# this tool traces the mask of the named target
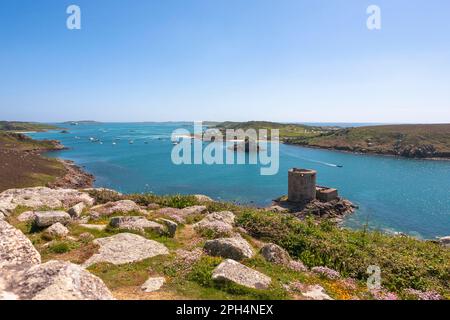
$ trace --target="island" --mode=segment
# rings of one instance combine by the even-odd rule
[[[290,124],[259,121],[251,121],[249,122],[224,122],[218,124],[214,127],[224,131],[228,129],[241,129],[246,130],[252,128],[257,130],[262,129],[278,129],[280,133],[280,141],[287,144],[309,147],[361,153],[367,153],[425,159],[450,159],[450,124],[413,124],[368,126],[347,128],[320,126],[309,126],[301,124]]]

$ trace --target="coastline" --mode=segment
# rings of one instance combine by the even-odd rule
[[[58,177],[55,181],[47,184],[48,187],[53,188],[79,189],[92,188],[95,180],[95,176],[83,170],[80,166],[76,165],[73,161],[60,159],[61,158],[54,158],[58,161],[63,165],[66,170],[66,174],[62,177]]]
[[[337,152],[346,153],[357,155],[368,155],[381,156],[398,158],[403,159],[417,160],[438,161],[450,161],[450,157],[412,157],[401,155],[390,153],[384,153],[372,151],[369,150],[364,152],[362,151],[357,151],[332,147],[319,146],[313,145],[304,145],[295,143],[285,142],[279,142],[287,145],[294,146],[313,149],[325,150]]]

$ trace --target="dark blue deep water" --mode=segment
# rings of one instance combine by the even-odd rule
[[[450,235],[450,161],[436,161],[414,160],[383,156],[361,155],[284,145],[280,145],[280,169],[278,174],[273,176],[260,176],[260,166],[254,165],[173,165],[171,159],[172,144],[169,137],[174,129],[182,127],[190,129],[191,125],[184,123],[155,123],[115,124],[81,124],[77,126],[64,125],[71,133],[65,134],[56,131],[29,134],[36,139],[58,139],[70,150],[50,153],[50,156],[72,160],[96,176],[96,186],[112,188],[125,193],[140,192],[153,192],[159,194],[205,194],[213,198],[244,203],[252,203],[260,206],[269,204],[272,199],[287,193],[287,169],[294,167],[312,168],[318,170],[318,182],[323,185],[337,187],[341,195],[359,205],[359,211],[345,220],[347,226],[357,228],[367,224],[371,227],[389,231],[398,231],[425,238]],[[91,137],[100,140],[96,142],[89,141]],[[339,169],[336,164],[344,166]]]

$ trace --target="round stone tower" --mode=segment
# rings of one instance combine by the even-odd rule
[[[313,170],[293,168],[288,173],[288,201],[293,202],[302,203],[306,203],[316,199],[316,176],[317,172]]]

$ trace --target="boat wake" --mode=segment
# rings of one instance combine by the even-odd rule
[[[320,164],[331,167],[342,168],[343,166],[341,165],[330,163],[322,161],[306,158],[290,153],[287,152],[286,154],[293,157],[306,161],[314,163]]]

